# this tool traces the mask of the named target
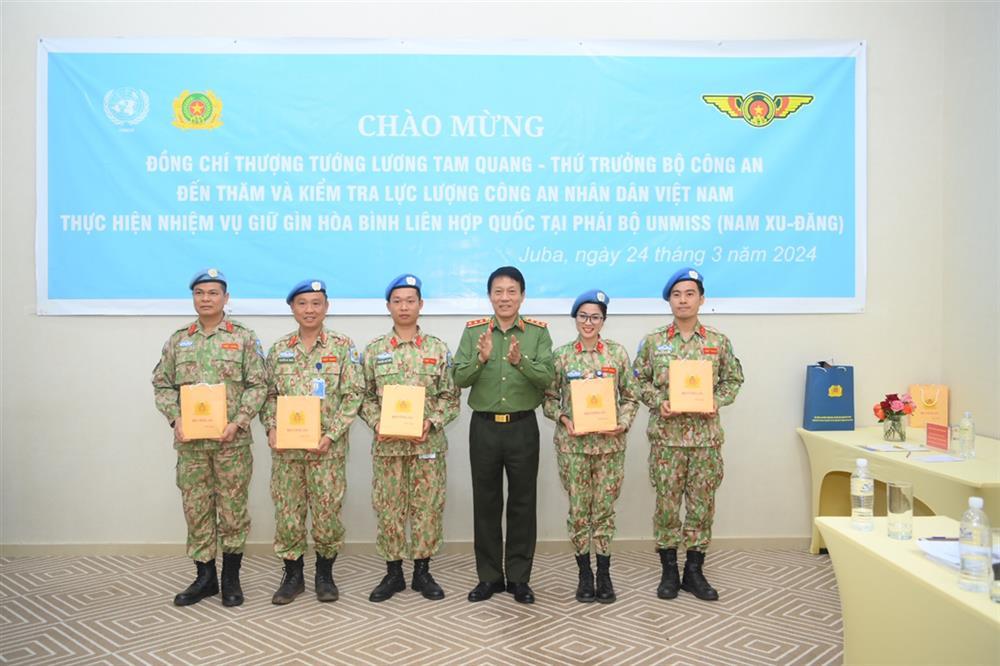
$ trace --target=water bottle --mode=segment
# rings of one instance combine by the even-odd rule
[[[868,468],[868,460],[864,458],[857,458],[856,463],[856,469],[851,477],[851,524],[854,529],[867,532],[873,530],[874,480]]]
[[[989,588],[991,556],[990,549],[990,529],[988,519],[983,509],[983,498],[972,496],[968,500],[969,509],[963,514],[959,532],[959,543],[961,562],[959,585],[963,589],[974,592],[985,593]]]
[[[959,449],[961,457],[968,459],[975,459],[975,441],[976,437],[975,424],[970,411],[966,411],[959,423]]]

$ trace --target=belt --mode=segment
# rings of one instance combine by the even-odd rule
[[[535,414],[533,410],[508,413],[496,413],[476,411],[473,412],[474,416],[489,421],[497,423],[509,423],[521,420]]]

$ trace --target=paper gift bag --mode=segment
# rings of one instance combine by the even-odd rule
[[[854,430],[855,424],[853,366],[833,365],[825,362],[807,366],[803,423],[803,428],[810,431]]]
[[[615,395],[615,380],[609,376],[600,378],[575,380],[570,382],[571,400],[574,430],[578,433],[604,432],[611,431],[617,428],[617,409]]]
[[[684,413],[708,413],[714,411],[714,392],[711,360],[685,360],[675,359],[670,362],[668,373],[668,396],[671,412]]]
[[[423,433],[426,390],[424,386],[394,385],[383,386],[382,404],[380,414],[379,435],[389,437],[396,437],[414,439],[419,439]]]
[[[276,410],[276,445],[278,449],[313,449],[318,447],[321,436],[320,429],[321,425],[320,406],[321,398],[314,396],[278,396]]]
[[[227,423],[226,384],[194,384],[180,386],[181,428],[186,439],[218,439],[222,435]]]
[[[924,428],[929,423],[946,426],[948,425],[949,388],[945,385],[933,384],[915,384],[909,386],[909,392],[916,405],[914,412],[909,415],[909,427]]]

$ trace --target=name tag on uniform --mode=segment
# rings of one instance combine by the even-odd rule
[[[672,351],[672,345],[670,344],[662,344],[657,346],[657,351],[660,352],[668,352]]]
[[[431,453],[418,454],[418,459],[427,460],[432,460],[436,459],[436,453],[433,452]]]
[[[278,354],[278,359],[277,359],[279,363],[289,363],[294,362],[295,358],[295,351],[283,351]]]
[[[566,377],[569,379],[578,379],[582,378],[582,373],[578,370],[574,370],[566,373]]]
[[[178,343],[178,347],[185,348],[185,347],[189,347],[193,345],[193,341],[189,340],[183,340]]]
[[[325,379],[320,378],[311,379],[311,391],[310,395],[322,398],[325,398],[326,392],[326,384]]]
[[[376,364],[378,365],[387,364],[392,362],[393,357],[392,353],[386,352],[376,355]]]

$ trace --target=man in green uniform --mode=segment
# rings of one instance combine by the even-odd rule
[[[156,406],[173,428],[177,460],[176,474],[188,530],[186,554],[196,562],[197,578],[187,589],[175,596],[174,603],[179,606],[189,605],[220,592],[215,561],[220,538],[223,552],[222,587],[223,606],[238,606],[244,601],[239,576],[241,562],[250,522],[247,506],[247,494],[252,471],[252,459],[250,423],[260,410],[266,395],[266,379],[260,344],[253,331],[225,316],[224,308],[229,299],[226,278],[219,270],[211,268],[198,272],[189,283],[198,320],[174,332],[165,345],[152,377]],[[180,407],[180,386],[195,383],[226,384],[227,425],[219,439],[188,439],[183,432]]]
[[[487,285],[494,316],[467,322],[455,360],[455,382],[460,387],[471,387],[468,403],[474,411],[470,426],[470,464],[472,475],[474,511],[474,545],[479,583],[468,595],[469,602],[483,601],[505,588],[519,603],[534,603],[534,596],[529,583],[536,540],[536,507],[539,434],[535,411],[554,376],[551,339],[545,323],[520,316],[519,310],[525,296],[525,279],[518,269],[506,265],[490,274]],[[505,551],[501,523],[504,504],[503,487],[505,472],[509,493],[506,504],[507,536]]]
[[[669,278],[663,292],[663,298],[668,301],[674,318],[670,325],[656,329],[642,340],[633,366],[641,401],[651,409],[647,434],[650,444],[649,466],[651,482],[656,490],[657,502],[654,518],[654,534],[662,566],[661,582],[656,592],[661,599],[675,598],[681,588],[704,600],[718,600],[718,594],[701,572],[705,554],[710,541],[716,491],[723,478],[722,446],[724,439],[717,408],[733,403],[744,380],[742,369],[727,337],[699,323],[698,312],[704,301],[703,275],[692,268],[683,268]],[[669,397],[669,365],[675,359],[708,360],[712,365],[714,409],[711,413],[679,413],[671,411]],[[687,552],[682,582],[677,571],[677,548],[683,544]],[[682,526],[680,515],[682,496],[686,510]]]
[[[271,600],[275,604],[287,604],[304,591],[303,556],[306,549],[306,513],[311,513],[313,538],[316,555],[315,592],[319,601],[334,601],[340,597],[331,568],[343,543],[344,531],[340,516],[346,485],[345,463],[350,426],[356,415],[365,390],[360,356],[350,338],[323,327],[329,305],[325,284],[320,280],[304,280],[293,287],[286,299],[299,328],[276,341],[267,355],[268,387],[267,400],[261,414],[272,453],[271,493],[275,506],[276,531],[274,541],[275,552],[284,562],[284,578]],[[320,398],[320,439],[313,449],[277,449],[277,402],[279,396],[316,396]]]
[[[622,345],[601,336],[610,298],[603,290],[590,290],[578,296],[569,313],[576,321],[577,339],[555,349],[555,379],[545,393],[543,414],[557,423],[554,437],[560,478],[569,496],[569,513],[567,525],[576,555],[580,578],[575,598],[581,602],[612,603],[616,598],[610,575],[610,544],[615,532],[614,506],[623,484],[626,436],[639,407],[634,390],[629,357]],[[602,432],[578,433],[575,427],[571,386],[574,381],[606,378],[613,381],[618,427]],[[590,556],[592,541],[596,554],[597,569],[596,586]]]
[[[458,416],[460,395],[453,381],[451,355],[445,342],[420,330],[418,319],[423,304],[420,279],[411,273],[393,278],[386,290],[387,308],[393,320],[392,330],[372,341],[364,352],[365,397],[359,415],[376,431],[373,446],[373,506],[378,518],[377,552],[387,561],[387,574],[369,596],[370,601],[381,602],[406,588],[401,561],[412,554],[414,561],[412,589],[433,600],[444,598],[444,593],[429,572],[430,557],[439,549],[443,533],[442,519],[446,490],[445,454],[447,449],[444,427]],[[417,440],[386,437],[379,434],[383,392],[386,385],[422,386],[425,390],[423,432]],[[410,539],[405,538],[407,517],[410,521]]]

